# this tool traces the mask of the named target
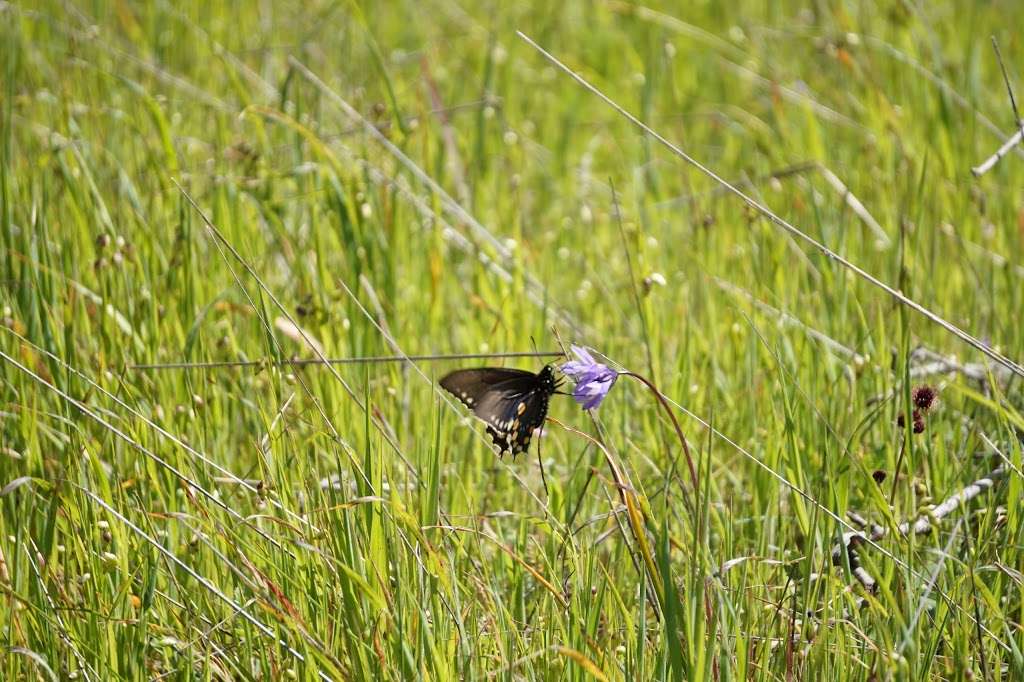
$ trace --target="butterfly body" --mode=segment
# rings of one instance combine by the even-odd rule
[[[517,369],[495,368],[481,368],[457,370],[442,378],[440,384],[473,411],[474,415],[486,423],[488,432],[501,453],[510,452],[514,455],[527,450],[534,432],[544,423],[550,397],[558,387],[551,366],[546,366],[538,373]]]

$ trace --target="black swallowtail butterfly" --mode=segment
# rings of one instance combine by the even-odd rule
[[[453,371],[441,379],[440,385],[455,396],[474,412],[475,416],[487,423],[487,430],[502,455],[507,451],[514,455],[527,450],[533,433],[544,423],[550,397],[558,387],[552,367],[548,364],[537,374],[519,369],[489,368],[466,369]]]

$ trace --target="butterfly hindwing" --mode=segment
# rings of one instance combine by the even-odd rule
[[[489,368],[459,370],[448,375],[441,380],[441,385],[473,410],[474,414],[487,424],[487,431],[502,454],[507,451],[514,455],[527,449],[534,431],[542,425],[547,413],[549,399],[556,387],[551,367],[546,367],[538,374],[520,370]]]

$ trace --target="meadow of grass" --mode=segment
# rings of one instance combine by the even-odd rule
[[[970,173],[1016,129],[991,37],[997,38],[1012,83],[1018,84],[1024,7],[1018,2],[828,1],[633,3],[628,0],[244,3],[41,0],[0,4],[0,628],[2,680],[469,679],[532,680],[1024,679],[1021,465],[1023,327],[1024,153],[1013,151],[981,177]],[[290,358],[543,351],[583,343],[656,384],[666,400],[625,376],[592,415],[556,394],[538,453],[498,460],[481,426],[436,385],[453,368],[496,363],[536,370],[555,357],[289,367]],[[896,299],[687,164],[557,67],[516,32],[520,30],[653,129],[809,236],[900,293]],[[258,366],[143,370],[133,364],[259,360]],[[936,387],[936,404],[913,415],[921,385]],[[697,473],[694,486],[674,421],[682,428]],[[915,518],[932,532],[905,532]]]

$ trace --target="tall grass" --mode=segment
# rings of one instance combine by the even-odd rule
[[[0,6],[0,235],[0,599],[2,679],[1018,679],[1022,674],[1020,379],[989,356],[1023,360],[1021,154],[1013,151],[980,178],[969,172],[1017,130],[989,38],[995,34],[1015,85],[1022,11],[1013,3],[699,3],[641,6],[615,0],[521,3],[419,3],[37,3]],[[482,429],[435,382],[451,368],[489,360],[437,361],[419,356],[522,352],[585,343],[656,384],[664,404],[640,383],[621,380],[593,416],[556,394],[537,456],[497,460]],[[895,300],[687,166],[515,36],[521,30],[658,133],[801,231],[900,294]],[[320,366],[288,359],[417,355],[409,362]],[[153,371],[135,365],[239,361],[256,365]],[[914,387],[936,386],[939,402],[915,420]],[[537,369],[543,360],[499,357],[490,361]],[[689,442],[693,482],[673,420]],[[959,492],[964,504],[936,506]]]

